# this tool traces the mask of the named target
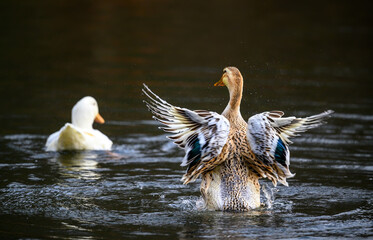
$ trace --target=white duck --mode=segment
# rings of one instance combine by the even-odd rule
[[[58,131],[49,136],[46,143],[46,151],[73,150],[111,150],[112,142],[108,137],[92,127],[94,121],[102,124],[105,122],[98,110],[98,105],[96,101],[93,97],[87,96],[77,102],[72,109],[72,123],[67,123]]]

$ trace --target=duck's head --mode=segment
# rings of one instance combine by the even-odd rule
[[[85,129],[92,129],[92,125],[94,121],[102,124],[105,122],[101,115],[99,113],[97,101],[92,97],[88,96],[87,96],[85,97],[84,97],[75,104],[72,110],[72,124],[78,127]]]
[[[239,111],[239,108],[242,97],[243,85],[243,78],[239,70],[235,67],[227,67],[223,69],[223,74],[220,80],[213,85],[216,86],[225,86],[228,88],[230,96],[230,100],[228,105],[227,107],[227,111]]]
[[[242,91],[243,83],[243,78],[239,70],[235,67],[227,67],[223,69],[223,74],[220,80],[213,85],[216,86],[225,86],[228,88],[229,92],[240,91]]]

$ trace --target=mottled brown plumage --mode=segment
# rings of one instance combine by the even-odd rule
[[[281,118],[285,114],[280,111],[265,112],[251,116],[247,124],[241,115],[240,109],[243,87],[243,77],[236,67],[226,67],[223,72],[222,78],[214,86],[225,86],[229,89],[230,98],[229,102],[222,114],[202,110],[192,111],[188,109],[176,107],[163,100],[156,95],[145,85],[143,91],[149,99],[146,103],[150,111],[154,114],[154,118],[166,126],[163,130],[175,134],[168,137],[187,152],[181,166],[188,166],[187,171],[182,178],[185,185],[201,176],[202,180],[200,189],[207,209],[212,210],[239,211],[247,211],[260,206],[260,191],[259,178],[269,178],[275,186],[278,181],[287,186],[286,178],[294,176],[289,169],[289,151],[287,146],[291,143],[289,139],[299,133],[318,126],[322,124],[322,120],[330,116],[330,110],[320,114],[305,118],[297,118],[293,117]]]
[[[228,67],[224,69],[222,79],[214,86],[222,86],[223,84],[229,88],[230,100],[222,115],[227,118],[230,124],[230,129],[227,142],[222,151],[215,162],[216,167],[209,171],[202,174],[201,191],[205,201],[206,207],[213,210],[223,210],[246,211],[260,206],[260,186],[258,180],[260,176],[253,168],[258,168],[249,163],[257,162],[254,155],[251,151],[246,136],[247,124],[240,114],[240,105],[242,97],[243,83],[243,79],[241,74],[237,68],[233,67]],[[216,192],[220,192],[220,196],[216,197]]]

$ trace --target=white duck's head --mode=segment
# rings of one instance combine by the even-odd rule
[[[83,129],[92,129],[92,125],[94,121],[102,124],[105,122],[101,115],[99,113],[97,101],[92,97],[88,96],[87,96],[85,97],[84,97],[75,104],[72,110],[72,123],[73,125]]]

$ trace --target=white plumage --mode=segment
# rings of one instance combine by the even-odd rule
[[[92,97],[88,96],[83,98],[75,104],[72,110],[72,123],[67,123],[58,131],[49,136],[46,143],[46,151],[73,150],[110,150],[112,145],[112,141],[98,130],[93,129],[92,125],[94,121],[101,123],[105,123],[98,111],[98,106],[96,100]]]

